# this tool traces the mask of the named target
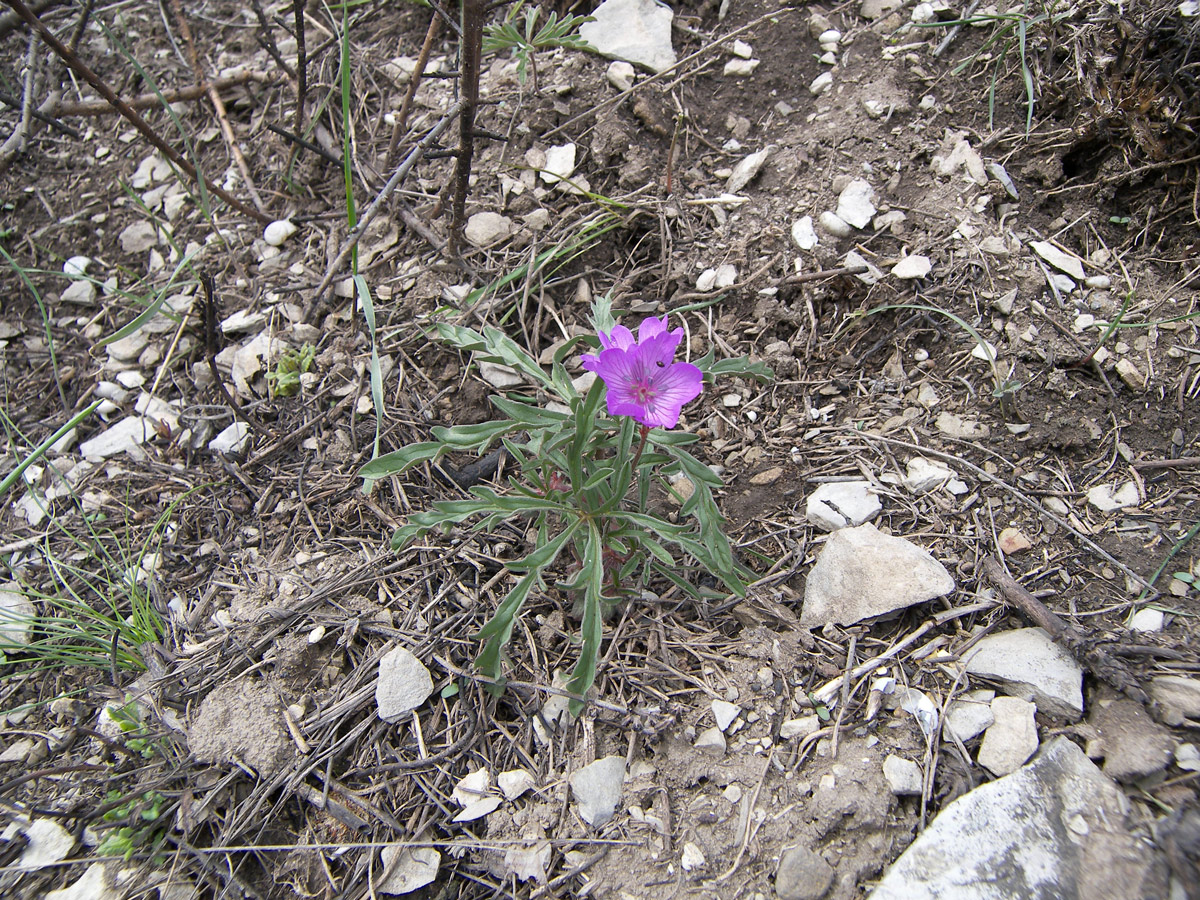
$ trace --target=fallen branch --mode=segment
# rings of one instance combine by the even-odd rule
[[[1032,622],[1043,629],[1057,642],[1067,649],[1075,659],[1095,676],[1132,699],[1148,704],[1149,698],[1123,663],[1114,658],[1074,626],[1067,623],[1050,610],[1006,572],[995,558],[989,557],[982,562],[983,572],[1000,590],[1006,602],[1020,610]]]
[[[117,96],[113,90],[71,50],[61,42],[45,24],[20,0],[4,0],[11,8],[36,30],[43,40],[62,60],[126,118],[142,135],[150,143],[199,185],[199,176],[194,166],[161,138],[138,112]],[[215,184],[210,184],[206,187],[214,194],[235,209],[265,225],[271,221],[268,216],[246,205]]]
[[[161,107],[163,101],[169,104],[177,102],[185,102],[203,98],[211,89],[220,90],[243,83],[253,82],[272,84],[282,80],[281,75],[247,70],[236,74],[174,91],[163,91],[161,97],[153,93],[140,95],[126,102],[129,107],[136,110]],[[108,114],[117,110],[107,101],[82,101],[77,103],[62,104],[55,110],[59,117],[94,117]]]

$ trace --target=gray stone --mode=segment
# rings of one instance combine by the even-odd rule
[[[82,456],[106,458],[134,449],[154,437],[155,431],[152,424],[144,417],[135,415],[127,417],[81,444],[79,450]]]
[[[833,236],[841,238],[848,237],[853,231],[852,227],[832,211],[825,211],[820,214],[818,218],[818,223],[824,231]]]
[[[892,275],[899,279],[906,280],[913,280],[923,278],[931,272],[932,264],[928,257],[920,255],[909,255],[900,260],[892,269]]]
[[[1165,896],[1165,881],[1148,844],[1130,833],[1126,822],[1128,809],[1123,793],[1068,739],[1061,736],[1047,746],[1032,763],[1005,777],[978,788],[952,802],[887,871],[869,900],[1047,900],[1051,898],[1136,898]]]
[[[776,874],[775,885],[776,897],[780,900],[818,900],[826,894],[832,884],[835,871],[822,856],[805,846],[796,846],[785,849],[781,855]]]
[[[1178,676],[1165,675],[1152,678],[1149,692],[1154,700],[1159,704],[1165,724],[1173,726],[1182,724],[1185,719],[1200,719],[1200,679]]]
[[[251,429],[247,423],[235,420],[212,439],[208,445],[208,449],[213,452],[228,455],[240,453],[244,450],[249,440]]]
[[[120,900],[124,895],[124,891],[117,889],[111,873],[104,863],[96,863],[89,866],[79,878],[71,884],[61,889],[51,891],[43,895],[44,900]]]
[[[1085,277],[1083,265],[1079,258],[1063,251],[1049,242],[1043,241],[1031,241],[1030,246],[1039,257],[1049,264],[1077,281],[1083,281]]]
[[[513,223],[511,219],[495,212],[485,211],[470,216],[464,230],[464,238],[473,245],[481,247],[486,246],[510,236],[513,229]]]
[[[895,10],[903,5],[904,0],[863,0],[860,9],[860,15],[869,21],[873,21]]]
[[[738,162],[727,180],[726,191],[736,193],[740,191],[750,183],[758,174],[774,149],[774,147],[770,145],[745,157]]]
[[[812,249],[819,243],[819,239],[814,228],[812,216],[804,216],[794,222],[791,229],[791,235],[793,240],[800,249],[807,251]]]
[[[861,525],[873,518],[882,508],[881,502],[867,481],[827,483],[819,486],[806,500],[806,517],[811,524],[828,531]]]
[[[118,240],[123,251],[130,254],[144,252],[157,244],[158,238],[154,227],[150,222],[140,221],[127,226],[120,234]]]
[[[1150,718],[1141,703],[1126,698],[1108,699],[1098,701],[1088,719],[1098,734],[1094,748],[1089,744],[1089,756],[1102,755],[1104,759],[1103,772],[1118,781],[1128,782],[1162,771],[1171,761],[1175,741],[1168,730]]]
[[[0,642],[9,645],[23,645],[28,643],[30,629],[36,614],[34,607],[17,582],[10,582],[0,585]],[[0,648],[0,663],[4,663],[6,659],[4,652]]]
[[[635,82],[636,72],[633,65],[623,60],[615,60],[609,66],[606,72],[606,78],[613,87],[622,92],[630,90]]]
[[[620,801],[625,775],[624,759],[619,756],[611,756],[597,760],[570,775],[570,787],[578,806],[579,815],[591,826],[598,829],[611,820]]]
[[[697,738],[694,745],[696,749],[707,755],[719,758],[725,755],[727,743],[721,728],[714,726],[703,731]]]
[[[959,741],[964,742],[972,739],[986,730],[995,720],[991,707],[991,703],[995,696],[994,691],[988,690],[971,691],[950,704],[945,717],[945,726]]]
[[[1037,749],[1039,744],[1035,718],[1036,708],[1033,703],[1013,697],[1000,696],[993,699],[991,709],[994,719],[992,725],[987,728],[976,760],[994,774],[1000,776],[1007,775],[1021,767]]]
[[[405,647],[396,647],[380,659],[379,674],[375,694],[379,717],[390,724],[398,722],[423,703],[433,691],[433,681],[428,669]]]
[[[734,722],[741,711],[740,707],[730,702],[718,699],[711,702],[711,707],[714,719],[718,728],[721,732],[725,732],[729,727]]]
[[[76,842],[74,836],[58,823],[50,819],[35,819],[24,825],[14,823],[10,828],[16,827],[24,834],[28,842],[21,854],[18,865],[23,868],[32,869],[39,869],[54,865],[66,858],[74,847]]]
[[[595,20],[580,26],[580,36],[606,58],[621,59],[658,73],[675,65],[676,55],[671,43],[673,14],[670,8],[651,0],[606,0],[591,13]]]
[[[873,189],[869,183],[863,179],[853,179],[840,193],[836,210],[836,215],[851,226],[860,229],[867,227],[876,212],[876,208],[873,203],[874,195]]]
[[[923,778],[921,770],[917,763],[891,753],[885,759],[882,767],[884,776],[893,794],[898,796],[911,795],[920,795],[923,790]]]
[[[1083,714],[1082,670],[1072,656],[1039,628],[1026,628],[990,635],[982,639],[970,653],[966,666],[966,673],[998,681],[1005,693],[1035,702],[1041,713],[1074,722]]]
[[[905,539],[882,534],[874,525],[868,523],[857,527],[841,529],[832,533],[807,578],[801,620],[802,626],[812,628],[831,623],[847,625],[904,608],[952,592],[956,586],[949,572],[926,551]]]

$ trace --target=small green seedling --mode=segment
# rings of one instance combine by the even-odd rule
[[[287,397],[296,395],[300,388],[300,376],[310,371],[315,357],[315,347],[307,342],[299,350],[289,348],[283,352],[277,361],[275,371],[266,373],[273,397]]]
[[[159,844],[162,839],[162,830],[158,823],[168,799],[157,791],[148,791],[121,804],[123,793],[118,790],[109,790],[106,795],[106,805],[120,803],[102,816],[104,822],[134,822],[122,826],[109,833],[105,839],[97,848],[97,856],[121,856],[128,861],[138,849]]]
[[[524,6],[524,0],[518,0],[510,10],[502,24],[487,26],[482,46],[484,52],[499,52],[513,49],[518,62],[517,74],[519,82],[522,86],[526,83],[528,72],[532,72],[535,91],[537,88],[537,73],[534,55],[536,51],[560,47],[579,50],[592,50],[591,46],[579,36],[578,29],[582,24],[596,20],[592,17],[567,14],[560,21],[555,12],[551,11],[545,23],[537,27],[542,10],[537,6],[524,7],[523,25],[516,19]]]

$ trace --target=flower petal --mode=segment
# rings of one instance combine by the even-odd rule
[[[627,327],[620,325],[615,325],[610,333],[599,332],[599,339],[604,349],[618,349],[627,350],[636,346],[636,342],[632,333]]]
[[[677,424],[682,406],[696,398],[702,391],[703,373],[696,366],[686,363],[675,363],[654,373],[651,385],[651,399],[647,405],[645,418],[641,420],[642,424],[672,428]]]
[[[642,340],[637,347],[638,354],[648,367],[654,366],[663,367],[670,365],[674,357],[677,348],[682,338],[682,329],[677,329],[678,333],[670,332],[663,332]]]

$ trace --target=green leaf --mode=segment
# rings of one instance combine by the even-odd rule
[[[594,521],[589,520],[587,539],[583,555],[583,566],[585,595],[583,620],[581,624],[581,646],[579,659],[565,688],[570,692],[584,698],[594,682],[602,635],[601,603],[603,598],[603,581],[604,575],[602,541],[599,529]],[[584,700],[572,700],[568,703],[572,716],[578,716],[584,706]]]
[[[579,529],[583,520],[576,517],[565,529],[549,541],[544,543],[535,550],[520,560],[507,564],[507,568],[515,572],[523,572],[529,570],[538,570],[550,564],[558,555],[566,544],[575,534]]]
[[[561,428],[568,418],[568,414],[551,411],[528,403],[519,402],[512,399],[498,396],[491,396],[489,401],[505,415],[528,428]]]
[[[517,615],[532,590],[540,581],[540,571],[534,570],[522,577],[502,601],[493,617],[475,637],[486,642],[484,647],[475,662],[475,666],[488,677],[496,679],[502,677],[501,664],[501,652],[510,639]]]
[[[483,453],[497,437],[522,428],[521,423],[508,419],[504,419],[469,425],[461,425],[449,427],[437,426],[431,429],[433,435],[450,449]]]
[[[760,382],[769,382],[774,380],[774,373],[765,363],[752,361],[746,356],[728,359],[715,360],[715,351],[712,349],[700,359],[692,362],[703,371],[707,380],[712,380],[718,377],[730,375],[735,376],[748,377]]]
[[[360,468],[358,475],[365,478],[378,478],[401,473],[423,462],[435,460],[445,453],[447,448],[441,441],[416,443],[376,458],[367,463]]]

